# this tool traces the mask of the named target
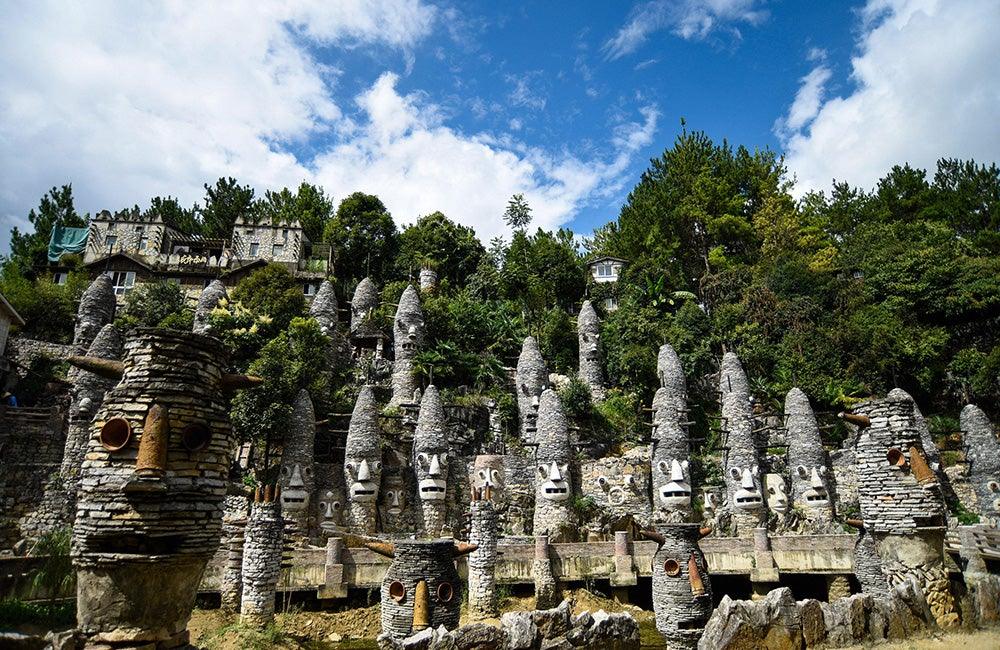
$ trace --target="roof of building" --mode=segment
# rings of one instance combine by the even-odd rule
[[[0,309],[2,309],[9,315],[12,322],[20,326],[25,325],[25,321],[10,304],[1,292],[0,294]]]
[[[120,251],[115,253],[96,259],[86,264],[87,267],[94,267],[107,262],[114,258],[123,258],[136,264],[146,270],[152,271],[153,270],[151,266],[139,257],[125,252]]]
[[[600,262],[607,261],[620,262],[618,263],[627,264],[629,260],[617,257],[604,255],[606,256],[599,256],[587,261],[587,265],[590,266]]]

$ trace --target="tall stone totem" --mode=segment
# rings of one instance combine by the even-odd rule
[[[815,416],[807,396],[799,388],[792,388],[786,396],[785,405],[786,426],[789,447],[788,452],[789,465],[791,470],[792,504],[809,522],[824,523],[833,519],[833,503],[830,493],[827,460]]]
[[[430,538],[440,537],[447,518],[448,441],[444,410],[438,390],[434,385],[429,385],[423,395],[414,436],[412,464],[416,473],[418,498],[420,506],[419,527],[423,535]]]
[[[377,526],[377,503],[382,471],[382,457],[378,424],[378,408],[372,386],[364,385],[359,392],[349,425],[345,449],[344,477],[348,501],[348,524],[352,532],[364,535],[375,534]]]
[[[314,464],[314,452],[316,425],[315,415],[312,401],[308,391],[303,389],[297,394],[282,455],[279,480],[281,509],[285,520],[294,522],[300,535],[308,536],[314,522],[314,505],[311,499],[315,489]]]
[[[724,469],[728,500],[728,510],[737,536],[744,537],[752,536],[754,528],[765,524],[767,515],[762,488],[759,454],[756,448],[752,430],[752,416],[749,387],[746,375],[738,358],[733,352],[724,354],[720,376],[720,390],[722,397],[723,428],[729,433],[726,439],[728,449],[725,455],[726,460]]]
[[[590,389],[592,399],[596,402],[603,401],[606,393],[600,346],[600,321],[590,301],[586,300],[583,304],[578,316],[579,370],[579,377]]]
[[[574,523],[571,505],[572,487],[570,468],[572,454],[569,442],[567,421],[558,395],[553,389],[546,389],[541,396],[538,413],[537,449],[536,453],[535,502],[533,529],[535,535],[548,535],[551,542],[562,541],[572,536],[571,529]]]
[[[530,336],[524,339],[516,370],[516,389],[520,426],[521,439],[529,443],[535,440],[535,431],[538,414],[540,397],[548,382],[548,373],[536,340]]]
[[[976,511],[983,523],[1000,524],[1000,445],[991,422],[983,411],[977,406],[969,404],[961,411],[961,427],[966,449],[966,456],[969,462],[969,481],[976,496]]]
[[[658,368],[661,384],[654,397],[653,404],[653,445],[651,458],[653,483],[654,521],[681,522],[689,521],[692,514],[689,462],[691,453],[689,437],[682,423],[686,410],[686,383],[679,357],[670,345],[662,345],[658,355]]]
[[[414,394],[419,385],[413,360],[422,347],[424,338],[425,323],[418,292],[412,285],[408,285],[400,297],[394,321],[394,335],[395,357],[392,376],[392,396],[389,405],[396,406],[406,403],[413,403]]]
[[[138,328],[125,344],[124,362],[88,357],[70,357],[71,364],[119,382],[106,395],[96,415],[82,468],[71,552],[77,572],[79,629],[93,641],[156,643],[169,648],[187,641],[186,627],[204,568],[219,546],[223,497],[234,443],[224,390],[252,386],[258,379],[225,374],[226,355],[221,342],[208,336],[165,329]]]

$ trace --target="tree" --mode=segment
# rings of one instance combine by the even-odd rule
[[[457,224],[440,212],[435,212],[420,218],[416,223],[405,227],[399,238],[399,255],[397,259],[397,274],[401,277],[407,277],[413,274],[424,264],[429,262],[433,263],[440,277],[445,278],[460,286],[464,286],[468,278],[476,269],[486,251],[471,228]]]
[[[254,271],[235,286],[231,292],[232,299],[240,303],[253,314],[264,317],[269,324],[267,329],[271,332],[285,330],[292,319],[303,314],[305,303],[302,287],[297,279],[283,266],[272,263]]]
[[[204,185],[206,191],[205,206],[201,211],[203,233],[207,238],[224,239],[231,238],[234,226],[239,217],[252,218],[254,191],[251,186],[240,186],[234,178],[219,178],[214,186]]]
[[[156,217],[160,218],[164,224],[183,233],[191,235],[201,234],[203,229],[202,224],[198,219],[198,213],[199,207],[196,205],[191,208],[183,208],[176,198],[168,196],[166,198],[158,197],[151,199],[150,207],[143,213],[143,218],[151,220]],[[227,233],[226,237],[231,236]]]
[[[333,212],[333,205],[331,200],[327,198],[322,188],[303,182],[294,194],[287,187],[278,192],[268,190],[263,198],[255,205],[255,220],[266,221],[275,224],[289,224],[297,221],[302,227],[306,237],[312,242],[319,243],[323,236],[324,229]]]
[[[117,319],[123,329],[139,326],[148,327],[167,327],[175,329],[190,330],[193,323],[193,312],[188,306],[185,292],[177,282],[163,281],[140,284],[127,294]]]
[[[395,259],[399,244],[399,237],[392,217],[378,197],[355,191],[341,202],[333,219],[326,224],[323,239],[335,248],[335,276],[342,281],[357,280],[369,276],[380,282],[386,280],[395,264]]]
[[[29,279],[33,279],[48,266],[47,251],[53,228],[57,226],[68,227],[83,227],[87,225],[87,217],[81,217],[75,210],[71,185],[67,184],[58,188],[54,187],[42,197],[37,211],[33,209],[29,212],[28,220],[34,228],[34,233],[22,233],[16,226],[10,231],[10,253],[9,262],[17,265],[19,272]]]
[[[531,209],[525,199],[523,194],[518,193],[513,195],[509,201],[503,216],[505,223],[513,229],[522,231],[526,229],[532,218],[531,213]]]

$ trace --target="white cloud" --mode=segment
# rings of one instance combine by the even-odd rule
[[[520,75],[510,74],[505,75],[506,81],[513,86],[508,98],[512,105],[537,110],[543,110],[547,102],[543,94],[532,87],[535,82],[541,78],[541,71],[532,71]]]
[[[651,34],[664,29],[670,29],[672,33],[684,39],[695,40],[705,39],[716,30],[729,29],[738,38],[739,33],[735,25],[742,22],[752,25],[761,24],[767,17],[767,11],[758,8],[759,0],[654,0],[637,5],[631,12],[627,21],[603,47],[606,57],[612,61],[634,52],[643,45]]]
[[[90,211],[146,202],[151,196],[171,194],[190,204],[202,196],[202,183],[228,174],[259,187],[290,185],[308,176],[308,170],[280,144],[301,141],[318,132],[346,126],[329,90],[338,72],[315,62],[302,42],[354,47],[364,43],[384,44],[404,52],[430,31],[435,11],[414,0],[367,2],[351,0],[339,2],[239,3],[16,3],[0,12],[0,180],[0,229],[23,220],[23,215],[53,183],[73,182],[78,209]]]
[[[792,136],[815,118],[819,110],[825,86],[832,74],[829,68],[821,65],[815,68],[808,74],[800,80],[801,84],[787,115],[777,120],[774,127],[775,134],[782,139],[786,139]]]
[[[940,157],[974,158],[981,162],[996,161],[1000,150],[1000,123],[997,119],[997,107],[1000,103],[1000,41],[1000,13],[994,0],[870,0],[863,10],[859,51],[852,61],[852,92],[820,102],[815,108],[797,98],[784,122],[792,129],[784,138],[788,166],[798,179],[797,191],[827,188],[834,178],[869,188],[895,164],[908,163],[930,169]]]
[[[637,151],[651,142],[659,114],[654,106],[640,107],[641,120],[617,125],[610,143],[615,153],[607,159],[581,159],[567,153],[555,154],[506,137],[486,133],[464,134],[442,123],[419,95],[400,95],[396,89],[397,76],[387,72],[356,100],[367,117],[353,137],[316,158],[314,179],[338,195],[355,190],[378,194],[399,222],[409,222],[438,209],[457,221],[473,227],[484,241],[506,231],[501,216],[511,194],[523,193],[533,209],[534,225],[552,229],[565,223],[587,202],[619,192],[627,180],[626,172]]]

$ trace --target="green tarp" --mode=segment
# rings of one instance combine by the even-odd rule
[[[87,227],[81,228],[75,228],[57,226],[53,227],[48,249],[48,260],[51,262],[58,262],[60,257],[66,253],[79,253],[83,251],[85,247],[89,230]]]

